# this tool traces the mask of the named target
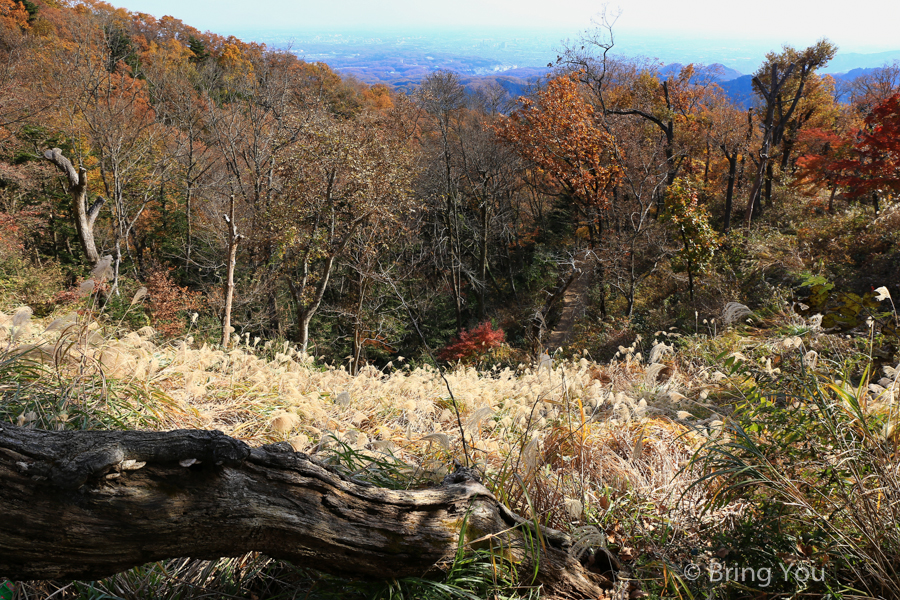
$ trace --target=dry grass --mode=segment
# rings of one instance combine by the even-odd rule
[[[49,322],[30,321],[13,326],[13,315],[0,315],[0,345],[26,349],[64,373],[86,370],[132,389],[154,390],[170,400],[157,423],[134,422],[133,427],[217,429],[255,445],[288,440],[297,450],[315,454],[338,442],[351,450],[374,456],[390,454],[421,470],[427,480],[440,480],[456,458],[464,462],[466,452],[488,481],[523,512],[529,512],[522,490],[528,490],[540,519],[557,527],[575,526],[611,507],[618,497],[644,495],[648,502],[675,504],[688,479],[679,475],[697,442],[690,428],[675,418],[685,406],[686,395],[698,395],[691,378],[679,372],[662,344],[652,356],[657,362],[648,365],[634,348],[621,348],[618,360],[604,366],[580,357],[559,363],[484,371],[460,367],[442,374],[432,367],[406,368],[399,356],[387,373],[368,367],[353,377],[344,368],[319,365],[286,343],[278,349],[244,340],[229,348],[195,347],[190,337],[173,344],[157,345],[150,327],[118,336],[107,334],[97,323],[75,315]]]
[[[400,356],[383,372],[369,366],[353,377],[343,367],[323,366],[286,343],[276,348],[244,337],[228,348],[195,345],[190,336],[175,343],[159,344],[151,328],[115,335],[114,325],[102,326],[84,314],[37,321],[24,309],[8,315],[0,313],[0,349],[21,352],[50,366],[46,372],[60,381],[85,381],[142,392],[125,400],[130,409],[118,425],[130,427],[217,429],[255,445],[286,440],[297,450],[333,459],[340,453],[386,466],[388,476],[400,475],[402,486],[439,482],[457,460],[473,463],[499,498],[527,517],[614,549],[632,571],[652,578],[655,564],[670,570],[692,560],[686,549],[706,544],[719,531],[743,519],[748,504],[739,497],[723,506],[712,506],[710,492],[720,481],[691,486],[701,475],[690,463],[699,447],[711,440],[729,444],[728,405],[716,397],[727,387],[738,389],[777,376],[778,363],[783,369],[813,348],[829,354],[824,335],[791,317],[778,324],[784,335],[754,336],[749,331],[725,330],[714,336],[683,339],[675,332],[659,332],[644,357],[636,350],[641,340],[620,349],[612,363],[600,364],[583,357],[483,371],[461,366],[443,373],[428,367],[408,368]],[[63,402],[51,401],[16,417],[24,425],[69,427],[78,403],[103,404],[103,394],[69,393]],[[721,372],[712,356],[727,354],[757,365],[755,375],[738,380]],[[896,395],[896,370],[871,387],[873,412]]]

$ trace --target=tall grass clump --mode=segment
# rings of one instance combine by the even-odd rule
[[[896,467],[900,437],[898,402],[898,367],[885,367],[879,375],[866,369],[855,378],[835,365],[817,364],[815,353],[806,353],[800,370],[784,373],[771,390],[758,385],[744,361],[729,359],[731,380],[738,381],[733,415],[724,422],[721,435],[708,440],[692,459],[692,465],[703,473],[696,483],[711,490],[705,506],[712,509],[743,501],[745,507],[737,526],[723,529],[708,541],[713,552],[699,558],[703,568],[722,566],[771,570],[772,578],[764,587],[762,579],[707,582],[722,597],[749,597],[752,593],[813,595],[820,597],[861,597],[900,598],[900,473]]]
[[[11,315],[0,315],[0,420],[24,426],[49,430],[163,428],[182,410],[162,390],[137,380],[133,375],[141,356],[149,356],[156,347],[146,339],[153,330],[119,336],[122,320],[111,323],[100,306],[98,289],[103,287],[106,275],[95,270],[94,279],[88,279],[71,293],[78,301],[76,310],[46,323],[33,320],[30,307],[20,307]],[[131,304],[135,305],[143,295],[140,289]],[[97,268],[109,269],[108,263]]]

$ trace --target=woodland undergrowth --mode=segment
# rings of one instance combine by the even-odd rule
[[[352,377],[343,366],[323,365],[292,346],[239,337],[227,348],[195,343],[191,335],[165,343],[151,326],[131,331],[103,315],[92,286],[82,283],[81,309],[55,318],[34,319],[28,306],[0,316],[1,419],[24,426],[52,429],[141,428],[215,428],[255,445],[282,441],[381,485],[405,489],[438,484],[455,463],[470,462],[498,497],[522,515],[577,536],[581,549],[599,545],[613,552],[623,564],[617,588],[624,594],[743,596],[748,590],[769,593],[760,581],[716,581],[713,568],[730,560],[753,569],[794,569],[772,592],[887,597],[900,587],[893,569],[900,554],[900,532],[893,514],[900,487],[893,466],[897,440],[897,367],[885,366],[876,374],[864,340],[849,340],[823,333],[816,321],[788,312],[763,318],[736,302],[726,307],[719,324],[705,322],[705,332],[662,332],[619,349],[612,361],[601,364],[578,352],[566,360],[543,355],[533,364],[492,368],[408,366],[402,356],[381,370],[368,366]],[[181,560],[149,565],[96,583],[19,585],[18,597],[38,597],[56,590],[57,597],[201,597],[212,589],[238,597],[296,597],[298,588],[311,595],[482,597],[535,593],[497,575],[477,554],[461,552],[447,581],[402,581],[381,588],[329,578],[255,555],[210,562]],[[706,569],[697,581],[686,576],[687,564]],[[139,291],[131,302],[137,307],[145,296]]]

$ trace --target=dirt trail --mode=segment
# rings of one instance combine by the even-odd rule
[[[587,294],[593,280],[593,266],[590,252],[586,250],[579,253],[575,258],[575,267],[578,271],[574,280],[563,295],[562,313],[560,319],[549,336],[547,344],[548,351],[556,350],[567,343],[571,337],[576,318],[584,314],[587,300]]]

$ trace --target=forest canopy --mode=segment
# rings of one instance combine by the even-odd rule
[[[195,332],[210,340],[283,338],[328,361],[346,361],[351,371],[403,355],[431,361],[441,348],[489,320],[506,334],[494,353],[532,354],[576,337],[606,357],[619,344],[604,331],[648,332],[736,299],[754,303],[733,267],[747,249],[744,232],[805,211],[870,205],[875,213],[894,204],[898,188],[897,79],[889,65],[846,86],[819,72],[836,51],[830,42],[771,52],[754,76],[756,105],[747,112],[731,103],[708,69],[693,65],[663,75],[657,62],[616,57],[610,29],[601,27],[561,55],[552,73],[524,98],[508,98],[500,87],[464,87],[454,72],[434,71],[411,93],[343,78],[323,63],[305,63],[289,52],[197,30],[169,16],[158,19],[97,1],[3,0],[0,89],[0,221],[0,259],[9,275],[53,263],[55,280],[17,297],[48,313],[63,305],[101,257],[110,256],[111,280],[100,292],[113,311],[140,286],[153,290],[144,310],[129,313],[131,326],[152,325],[168,336],[182,333],[195,312]],[[865,277],[850,276],[847,289],[865,290]],[[567,315],[575,309],[587,317],[576,324]]]

